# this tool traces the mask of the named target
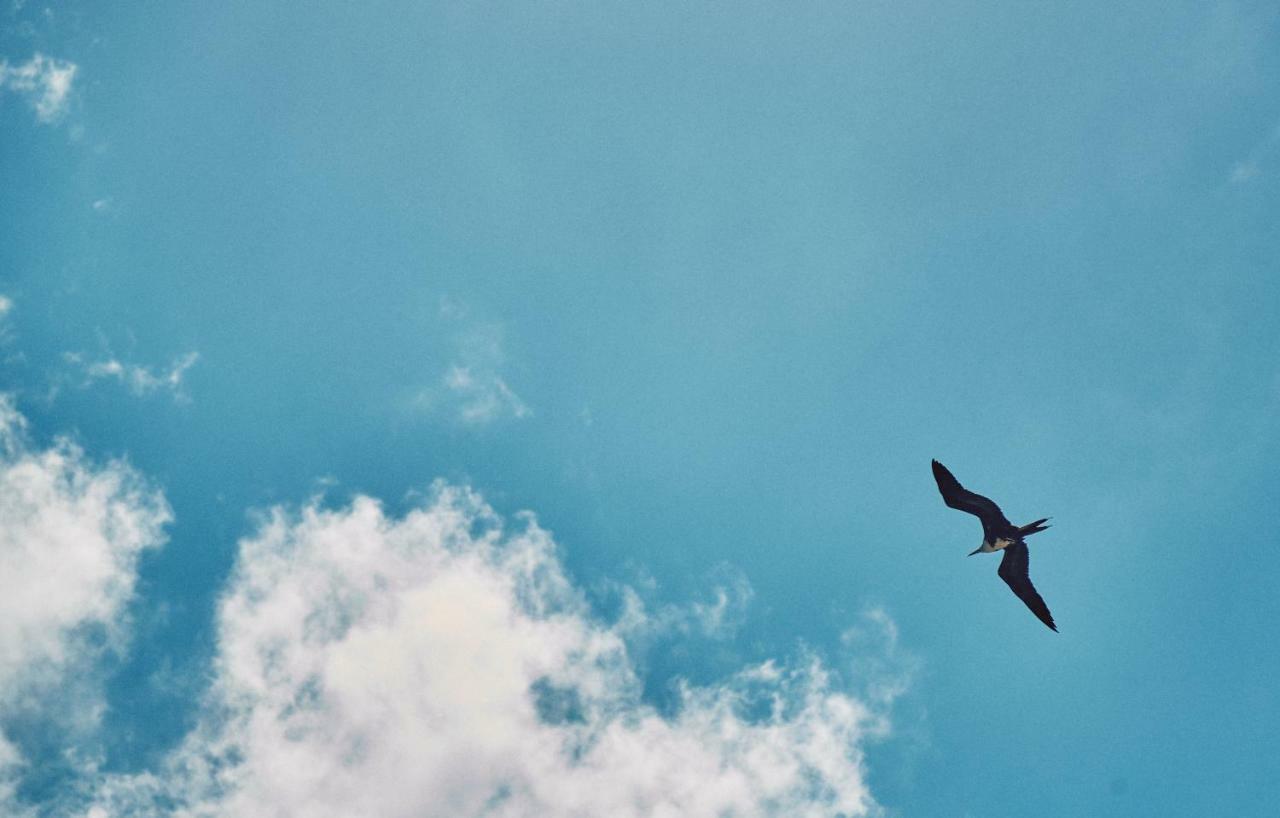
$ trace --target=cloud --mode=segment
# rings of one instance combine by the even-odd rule
[[[464,424],[471,425],[487,424],[504,417],[519,419],[526,417],[531,413],[526,404],[515,394],[501,377],[490,371],[454,364],[445,374],[442,380],[443,389],[456,403],[457,416]]]
[[[1253,161],[1242,161],[1233,166],[1229,179],[1234,184],[1241,184],[1249,182],[1259,175],[1260,169],[1257,163]]]
[[[13,328],[9,319],[14,307],[12,299],[0,293],[0,347],[6,346],[13,340]],[[21,356],[6,355],[2,360],[6,363],[21,359]]]
[[[478,427],[503,420],[522,419],[532,415],[532,411],[522,398],[512,389],[501,374],[505,359],[501,326],[489,323],[471,326],[456,336],[453,343],[455,348],[454,358],[436,384],[420,391],[413,401],[417,407],[429,412],[442,413],[465,426]],[[463,320],[467,311],[447,299],[441,303],[441,316],[448,320]]]
[[[137,775],[104,776],[97,782],[90,818],[158,816],[336,818],[362,814],[390,818],[560,816],[662,817],[866,815],[876,810],[865,776],[863,747],[887,731],[886,702],[866,701],[843,690],[839,673],[812,654],[791,663],[767,661],[709,686],[681,685],[677,709],[661,712],[645,702],[623,627],[601,621],[564,571],[554,542],[529,514],[509,525],[470,490],[438,484],[425,504],[399,518],[388,517],[375,500],[361,496],[342,509],[272,510],[254,535],[240,542],[237,565],[219,607],[214,675],[198,725],[161,769]],[[710,622],[731,604],[727,594],[700,612]]]
[[[199,353],[192,351],[176,357],[168,368],[158,370],[138,364],[124,362],[110,356],[102,360],[88,361],[80,353],[65,353],[65,360],[80,370],[84,378],[82,385],[87,387],[97,380],[115,380],[123,384],[135,395],[144,396],[163,390],[171,393],[177,401],[190,400],[182,387],[184,375],[199,359]]]
[[[34,108],[39,121],[49,124],[58,120],[66,113],[73,81],[78,71],[78,66],[73,62],[51,58],[38,53],[25,63],[14,65],[0,58],[0,89],[8,89],[26,96]]]
[[[682,604],[656,604],[646,600],[647,592],[656,589],[656,582],[642,569],[634,584],[605,582],[606,590],[620,599],[622,609],[615,627],[627,637],[629,643],[643,643],[655,638],[676,637],[718,639],[731,638],[745,619],[745,614],[754,595],[754,590],[742,571],[728,565],[717,566],[711,582],[709,599],[692,601]]]
[[[129,621],[124,609],[133,595],[139,554],[160,544],[170,513],[163,497],[121,461],[96,464],[65,438],[36,449],[11,401],[0,397],[0,811],[7,815],[58,814],[85,818],[411,816],[773,816],[864,815],[877,811],[866,779],[864,747],[889,732],[889,708],[902,690],[893,622],[875,610],[845,637],[851,653],[835,664],[804,651],[790,661],[768,660],[706,685],[680,684],[675,705],[659,709],[645,700],[633,644],[663,630],[678,638],[718,638],[731,631],[752,593],[744,577],[726,568],[706,598],[684,607],[629,605],[616,620],[603,620],[564,570],[554,541],[529,513],[504,521],[473,491],[437,483],[418,507],[396,518],[367,496],[341,508],[272,509],[243,541],[216,615],[216,650],[190,733],[163,761],[140,773],[102,770],[103,659],[127,648]],[[62,776],[52,801],[32,802],[28,782],[47,778],[52,767]],[[886,679],[855,694],[854,677]]]
[[[855,676],[862,685],[862,696],[869,701],[886,707],[905,693],[920,670],[921,664],[919,657],[901,647],[899,631],[896,624],[883,608],[873,607],[866,610],[858,623],[841,633],[841,642],[849,653]]]
[[[41,733],[60,736],[66,750],[60,762],[92,764],[75,756],[81,741],[92,735],[102,710],[101,677],[95,670],[100,659],[123,648],[127,633],[122,613],[134,590],[137,559],[143,550],[159,545],[170,514],[164,499],[120,460],[95,465],[70,441],[60,438],[45,450],[30,447],[24,421],[8,396],[0,396],[0,808],[7,814],[18,814],[20,806],[13,801],[16,784],[31,759],[24,757],[23,741],[12,734],[15,725],[38,725]],[[18,731],[30,736],[30,728]]]
[[[1263,166],[1280,142],[1280,124],[1272,129],[1265,137],[1256,143],[1245,158],[1233,165],[1228,178],[1232,184],[1241,185],[1250,183],[1261,175]]]

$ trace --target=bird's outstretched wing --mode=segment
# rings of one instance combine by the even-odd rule
[[[936,460],[932,460],[933,473],[944,502],[949,507],[969,513],[979,517],[983,525],[984,533],[990,541],[1014,527],[1005,516],[995,502],[983,496],[965,489],[948,469]]]
[[[997,574],[1040,620],[1052,630],[1057,631],[1053,618],[1044,600],[1036,590],[1029,577],[1029,552],[1025,543],[1017,542],[1006,548]]]

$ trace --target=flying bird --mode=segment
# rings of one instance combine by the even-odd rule
[[[997,574],[1046,626],[1057,632],[1057,628],[1049,609],[1029,578],[1029,552],[1024,538],[1051,527],[1045,524],[1049,518],[1044,518],[1023,526],[1013,526],[994,501],[964,488],[949,470],[936,460],[932,460],[932,470],[944,503],[949,507],[975,515],[980,519],[983,529],[983,540],[979,548],[968,555],[1005,551]]]

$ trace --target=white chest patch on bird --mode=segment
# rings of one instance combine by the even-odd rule
[[[1013,540],[1001,538],[997,538],[994,543],[984,540],[980,550],[985,553],[995,552],[1004,549],[1013,544]]]

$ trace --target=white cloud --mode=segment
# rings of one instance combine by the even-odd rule
[[[364,496],[341,510],[272,511],[255,535],[241,542],[238,564],[218,611],[215,677],[199,725],[159,772],[101,779],[91,818],[134,816],[346,818],[357,814],[390,818],[557,816],[673,817],[866,815],[875,809],[864,771],[863,744],[886,731],[885,701],[866,701],[843,691],[836,674],[813,655],[791,665],[766,661],[711,687],[683,686],[678,711],[666,715],[645,704],[622,627],[601,622],[566,575],[550,537],[528,514],[510,528],[472,492],[438,484],[429,503],[396,520]],[[731,604],[726,596],[701,612],[710,621]]]
[[[888,733],[888,708],[902,691],[893,621],[875,611],[845,637],[866,677],[884,680],[856,695],[834,667],[807,653],[795,662],[766,661],[712,685],[680,687],[678,709],[663,712],[644,702],[631,642],[659,629],[686,636],[718,636],[731,629],[752,594],[744,577],[729,570],[705,600],[682,608],[631,606],[614,622],[602,622],[564,571],[554,542],[529,514],[505,523],[474,492],[438,484],[420,507],[399,518],[388,517],[376,501],[362,496],[343,509],[272,510],[244,541],[217,615],[212,684],[199,705],[197,726],[162,765],[134,775],[99,770],[103,701],[99,659],[125,645],[139,553],[160,543],[169,512],[163,499],[123,463],[93,464],[68,440],[34,449],[10,400],[0,397],[0,813],[17,816],[39,811],[90,818],[219,818],[376,816],[548,816],[854,816],[876,811],[863,768],[865,743]],[[2,731],[13,717],[33,717],[59,737],[73,779],[41,809],[21,802],[18,788],[39,758],[24,758],[24,740]]]
[[[6,60],[0,59],[0,89],[7,88],[26,96],[34,108],[39,121],[49,123],[60,119],[66,111],[73,82],[79,66],[69,61],[50,58],[38,53],[24,63],[13,65]]]
[[[33,449],[27,439],[24,420],[7,396],[0,396],[0,724],[16,718],[33,718],[72,741],[93,731],[102,710],[101,682],[93,667],[104,654],[121,648],[126,636],[122,610],[134,591],[136,561],[143,550],[158,545],[170,513],[161,495],[145,486],[128,466],[118,461],[93,465],[78,447],[62,438],[45,450]],[[15,814],[20,807],[12,802],[14,782],[25,764],[20,747],[0,731],[0,804],[6,814]]]
[[[163,390],[168,391],[179,401],[189,398],[181,387],[185,374],[199,359],[199,353],[192,351],[179,356],[165,369],[155,369],[138,364],[125,362],[110,356],[102,360],[90,361],[78,353],[65,353],[66,361],[79,369],[84,377],[83,385],[87,386],[98,380],[116,380],[123,384],[135,395],[144,396]]]

